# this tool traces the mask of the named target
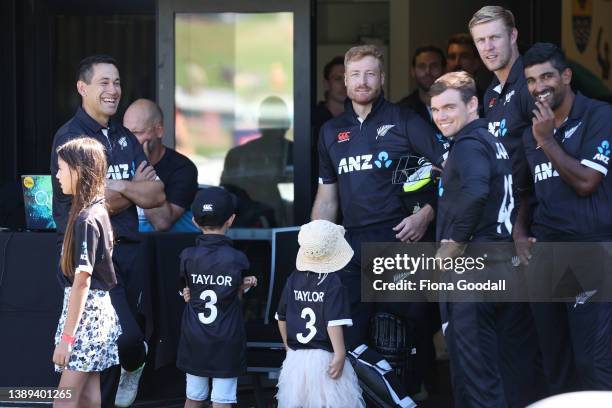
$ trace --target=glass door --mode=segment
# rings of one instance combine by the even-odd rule
[[[310,17],[308,1],[277,1],[253,2],[248,0],[224,2],[171,1],[159,0],[158,52],[159,74],[158,99],[164,112],[174,112],[165,121],[165,141],[190,158],[197,165],[200,185],[222,185],[238,197],[241,212],[235,227],[250,228],[268,228],[298,225],[307,220],[311,202],[310,113],[311,100],[310,61]]]

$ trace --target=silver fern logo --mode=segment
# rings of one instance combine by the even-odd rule
[[[118,141],[119,146],[120,144],[121,150],[122,150],[127,147],[128,143],[127,144],[127,140],[125,136],[122,136]]]
[[[395,127],[395,125],[382,125],[384,126],[380,126],[377,130],[377,135],[376,139],[377,141],[379,137],[384,137],[391,128]]]
[[[572,136],[581,124],[581,122],[580,121],[577,125],[570,129],[565,132],[564,137],[562,141],[562,143],[564,142]]]

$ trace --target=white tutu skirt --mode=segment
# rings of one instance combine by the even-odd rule
[[[330,377],[327,371],[334,355],[328,351],[317,349],[289,350],[282,366],[278,382],[278,392],[276,396],[279,403],[278,408],[357,408],[365,406],[358,383],[357,377],[350,363],[346,359],[341,377],[335,380]]]

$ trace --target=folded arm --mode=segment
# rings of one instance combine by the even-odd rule
[[[169,230],[180,217],[185,213],[185,209],[175,204],[166,201],[165,200],[161,206],[144,210],[145,217],[152,224],[156,231],[165,231]]]

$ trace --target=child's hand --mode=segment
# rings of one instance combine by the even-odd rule
[[[182,292],[184,300],[186,303],[189,302],[190,298],[190,289],[187,287],[185,287]]]
[[[341,355],[334,353],[334,356],[328,368],[328,372],[329,376],[333,379],[339,378],[342,374],[345,362],[345,355]]]
[[[241,288],[244,291],[248,290],[249,288],[257,286],[257,278],[254,276],[249,276],[244,278],[242,283]]]
[[[57,364],[60,368],[64,369],[67,364],[70,358],[71,352],[71,346],[64,342],[65,341],[61,341],[55,348],[52,359],[53,363]]]

